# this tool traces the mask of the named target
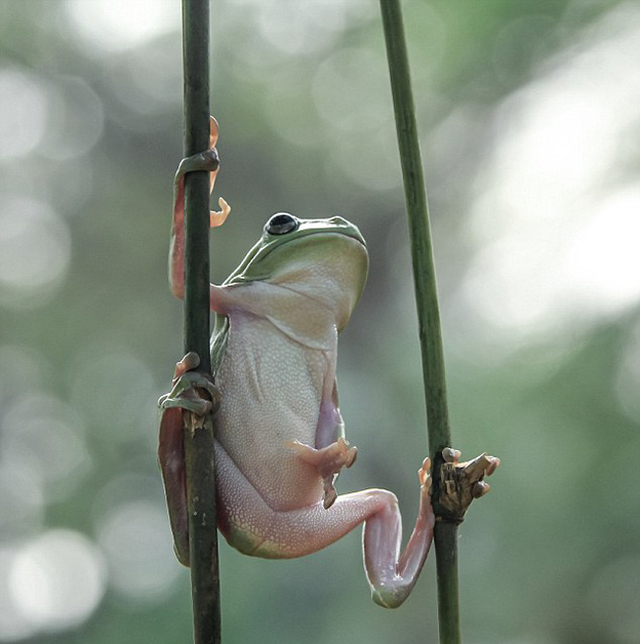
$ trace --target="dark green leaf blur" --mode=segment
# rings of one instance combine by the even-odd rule
[[[614,0],[418,0],[403,2],[432,215],[454,441],[465,457],[487,450],[503,459],[489,496],[474,504],[460,532],[462,626],[466,644],[639,644],[640,635],[640,496],[633,481],[640,452],[640,73],[640,4]],[[191,641],[189,573],[174,560],[155,453],[158,396],[166,391],[182,348],[182,307],[169,293],[166,274],[172,181],[182,148],[180,0],[0,0],[0,642],[68,644],[174,643]],[[358,464],[340,477],[339,492],[382,486],[398,494],[407,532],[418,506],[417,470],[426,452],[425,412],[401,178],[378,5],[374,0],[228,0],[212,3],[211,110],[220,123],[221,170],[215,192],[233,207],[228,222],[211,233],[212,281],[221,282],[238,264],[270,215],[283,210],[305,218],[340,214],[359,225],[370,247],[371,271],[365,294],[341,340],[339,360],[340,401],[350,439],[360,449]],[[398,611],[386,611],[371,603],[362,565],[359,529],[324,551],[297,561],[266,561],[245,557],[220,543],[224,643],[437,643],[435,568],[431,557],[413,594]]]

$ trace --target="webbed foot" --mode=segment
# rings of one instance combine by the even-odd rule
[[[461,452],[448,447],[442,450],[442,456],[444,461],[441,466],[440,475],[440,494],[438,500],[439,504],[445,508],[452,518],[461,520],[473,499],[483,496],[490,490],[490,486],[484,481],[485,476],[491,476],[500,464],[500,459],[484,453],[468,461],[460,462]]]
[[[171,391],[161,396],[157,404],[162,410],[177,407],[188,410],[203,417],[219,405],[221,395],[219,390],[214,384],[210,375],[200,372],[194,371],[200,363],[199,356],[194,352],[190,352],[177,363],[175,368]],[[210,396],[211,400],[206,399],[198,390],[204,390]]]
[[[287,442],[287,447],[295,451],[298,456],[315,467],[323,480],[324,492],[323,504],[326,510],[335,502],[337,495],[334,484],[340,471],[345,467],[349,468],[355,462],[357,455],[357,448],[351,445],[341,436],[337,441],[321,449],[317,449],[295,440]]]
[[[197,171],[208,171],[210,178],[210,192],[212,192],[220,165],[220,161],[215,147],[218,137],[218,124],[214,117],[210,115],[210,140],[209,149],[183,159],[177,169],[174,180],[174,211],[184,211],[184,177],[186,173]],[[222,225],[229,214],[231,209],[228,203],[221,196],[218,200],[220,211],[210,211],[210,227],[216,227]]]

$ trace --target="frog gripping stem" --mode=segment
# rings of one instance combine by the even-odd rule
[[[434,492],[434,503],[438,516],[442,519],[456,523],[462,522],[467,510],[473,499],[479,498],[489,492],[490,487],[484,480],[485,476],[489,476],[494,473],[501,461],[497,458],[484,453],[466,462],[460,462],[461,451],[446,447],[442,452],[442,460],[440,464],[438,479],[438,487]]]
[[[417,129],[406,42],[399,0],[380,0],[383,28],[386,46],[402,171],[411,244],[411,250],[422,359],[425,399],[427,411],[429,445],[434,464],[432,498],[436,520],[434,532],[438,589],[439,644],[457,644],[461,643],[458,588],[457,530],[472,499],[482,495],[489,489],[483,478],[492,473],[499,464],[499,459],[484,454],[466,463],[459,463],[460,452],[451,448],[443,349],[437,288],[432,246],[427,195]]]
[[[219,644],[221,636],[221,620],[216,516],[216,496],[213,421],[212,413],[203,416],[185,410],[184,454],[191,580],[195,644]],[[218,164],[216,157],[208,172],[204,169],[191,171],[184,178],[184,317],[185,353],[195,352],[200,358],[199,371],[210,374],[209,341],[209,264],[208,233],[211,221],[209,205],[209,194]],[[209,0],[182,0],[183,64],[184,88],[184,157],[191,157],[211,148],[212,131],[209,115]]]

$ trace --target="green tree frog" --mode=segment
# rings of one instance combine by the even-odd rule
[[[215,451],[219,529],[231,545],[243,553],[264,558],[293,558],[319,551],[363,523],[364,566],[374,602],[386,607],[400,606],[415,585],[431,544],[435,519],[430,500],[429,458],[424,459],[418,473],[420,504],[413,531],[404,550],[400,552],[402,526],[396,495],[383,489],[370,489],[337,496],[334,485],[341,468],[352,466],[357,452],[345,439],[343,419],[339,411],[336,372],[338,334],[347,323],[362,292],[369,267],[366,244],[357,227],[341,217],[302,219],[280,212],[269,219],[260,238],[233,273],[220,285],[210,285],[210,305],[216,316],[211,343],[213,376],[221,397],[216,417]],[[198,364],[196,354],[189,354],[177,365],[173,391],[161,399],[160,457],[177,556],[184,565],[189,564],[181,414],[183,408],[198,409],[193,386],[213,389],[207,379],[190,370]],[[183,297],[184,250],[181,168],[178,179],[170,260],[170,285],[175,296]],[[218,165],[214,149],[218,126],[212,121],[211,152],[190,162],[191,168],[212,170],[212,187]],[[221,211],[211,215],[211,225],[220,225],[230,210],[221,199]]]

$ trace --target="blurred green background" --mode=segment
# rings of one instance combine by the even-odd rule
[[[404,2],[419,121],[431,203],[455,445],[468,457],[485,450],[503,458],[490,495],[473,506],[461,532],[461,599],[467,644],[640,643],[640,516],[634,469],[640,455],[640,264],[638,246],[640,227],[640,3],[590,0]],[[191,637],[189,577],[174,560],[155,455],[157,398],[168,386],[174,362],[181,357],[181,305],[168,294],[166,271],[173,171],[182,154],[180,0],[0,0],[0,641],[65,643],[188,642]],[[229,221],[211,234],[212,280],[219,282],[236,266],[273,212],[315,217],[342,214],[359,225],[369,243],[372,267],[365,294],[342,338],[339,365],[342,408],[351,441],[360,448],[359,463],[340,478],[340,492],[381,485],[398,493],[407,531],[418,509],[416,471],[426,451],[424,406],[400,173],[378,6],[373,0],[229,0],[212,3],[212,112],[220,122],[222,168],[215,190],[233,205]],[[397,611],[385,611],[371,603],[361,564],[359,529],[340,542],[300,561],[263,561],[242,556],[221,542],[223,641],[231,643],[436,642],[436,588],[432,556],[411,598]]]

